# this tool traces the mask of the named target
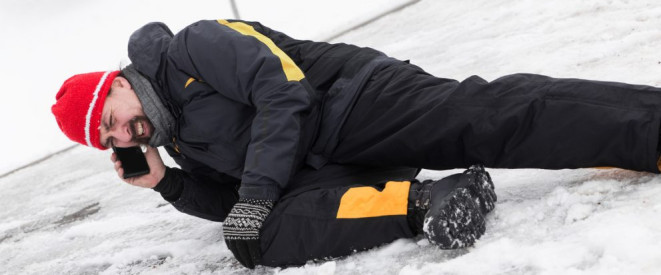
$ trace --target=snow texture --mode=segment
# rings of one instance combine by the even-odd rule
[[[108,159],[110,154],[79,146],[33,166],[0,178],[0,273],[11,274],[389,274],[660,274],[661,267],[661,176],[615,169],[540,170],[536,169],[490,170],[498,197],[495,210],[487,216],[487,231],[474,247],[443,252],[423,238],[404,239],[344,258],[287,269],[261,267],[251,273],[237,263],[223,241],[221,224],[180,214],[152,191],[126,185],[116,178]],[[377,48],[400,59],[409,59],[437,76],[460,79],[476,74],[490,80],[509,73],[526,72],[555,76],[608,80],[659,86],[661,82],[661,8],[655,0],[558,0],[554,1],[504,0],[448,1],[423,1],[340,37],[339,41]],[[126,38],[138,24],[128,19],[136,17],[146,20],[177,21],[194,17],[228,17],[231,13],[209,16],[205,8],[194,8],[194,3],[158,11],[151,15],[134,12],[126,16],[115,15],[123,38],[103,39],[95,33],[110,32],[112,23],[93,28],[82,22],[98,23],[95,18],[106,5],[85,1],[10,1],[2,2],[0,31],[9,38],[1,43],[0,59],[5,62],[1,73],[6,89],[1,98],[4,135],[18,138],[1,140],[8,153],[3,154],[3,163],[11,161],[16,152],[36,144],[54,149],[67,146],[51,119],[44,119],[56,89],[69,74],[114,65],[121,55],[111,49],[123,49]],[[432,171],[424,170],[419,179],[438,178],[461,171]],[[166,1],[144,1],[152,7],[169,6]],[[18,103],[30,98],[31,108]],[[54,29],[70,32],[72,36],[63,36]],[[48,14],[63,14],[45,19],[38,18]]]

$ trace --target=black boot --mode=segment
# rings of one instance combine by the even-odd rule
[[[484,215],[494,209],[496,198],[493,184],[489,175],[481,165],[474,165],[461,174],[456,174],[437,181],[428,180],[421,183],[417,182],[412,183],[409,196],[409,210],[408,214],[409,222],[415,232],[426,236],[430,242],[437,245],[442,249],[456,249],[470,246],[485,233],[485,220]]]
[[[495,192],[495,188],[489,173],[485,171],[484,167],[481,165],[473,165],[462,173],[469,177],[468,180],[471,181],[468,186],[472,196],[480,208],[483,215],[485,215],[490,212],[495,208],[495,202],[498,200]]]

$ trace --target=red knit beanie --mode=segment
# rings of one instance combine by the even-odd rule
[[[108,71],[106,72],[97,72],[75,75],[65,81],[56,96],[56,102],[51,109],[62,132],[70,139],[76,142],[103,150],[108,149],[100,143],[99,129],[103,107],[107,95],[110,90],[111,84],[114,79],[118,75],[119,71]]]

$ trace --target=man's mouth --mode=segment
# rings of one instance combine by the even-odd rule
[[[144,129],[143,124],[139,121],[137,121],[136,124],[135,129],[136,127],[136,135],[139,137],[143,135],[144,133]]]
[[[130,131],[132,136],[132,140],[137,143],[142,144],[148,144],[150,137],[150,130],[151,125],[146,117],[135,117],[130,124]]]

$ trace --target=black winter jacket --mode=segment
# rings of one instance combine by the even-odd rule
[[[331,155],[339,131],[355,100],[359,90],[377,66],[375,60],[386,59],[385,55],[375,50],[351,45],[296,40],[255,22],[216,20],[205,20],[192,24],[175,35],[162,23],[149,23],[135,32],[129,40],[129,56],[135,68],[150,80],[156,91],[177,120],[174,137],[166,149],[183,170],[170,170],[165,180],[183,182],[184,190],[193,184],[224,184],[228,190],[235,190],[240,181],[239,195],[243,198],[277,200],[293,175],[305,163],[317,168],[325,165],[325,156]],[[179,201],[177,208],[186,208],[186,202]],[[175,196],[168,200],[177,201]]]

